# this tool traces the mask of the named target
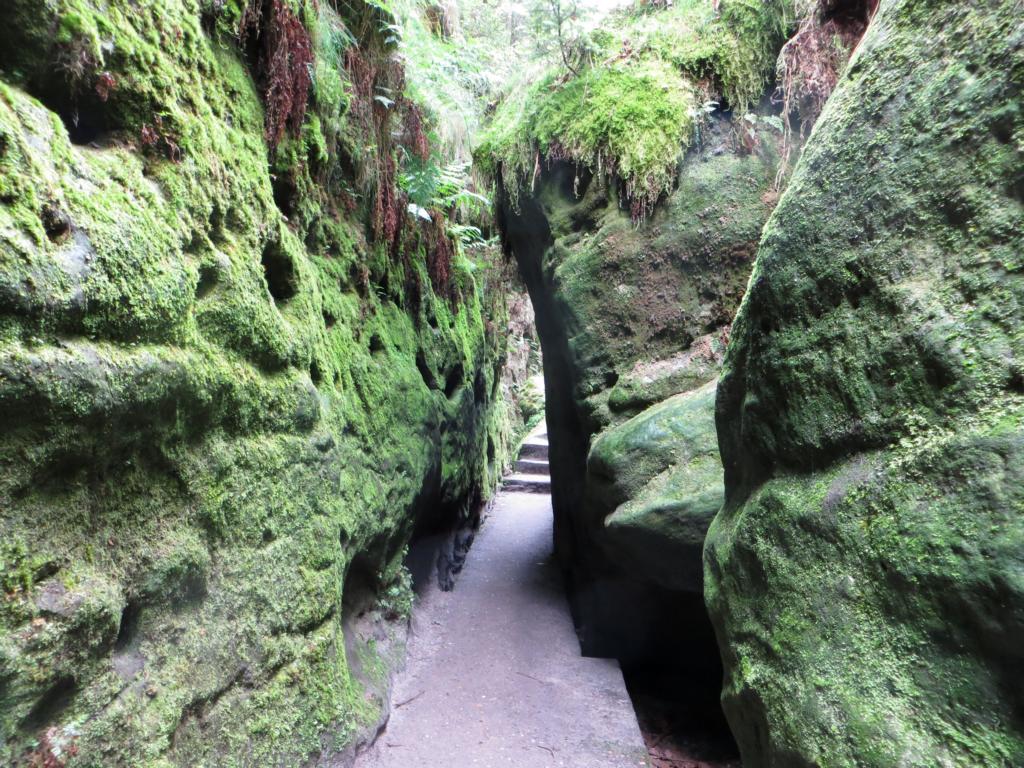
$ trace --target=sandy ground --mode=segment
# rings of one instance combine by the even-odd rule
[[[430,591],[416,608],[407,666],[396,680],[391,719],[375,745],[357,759],[356,768],[553,768],[625,768],[649,765],[646,748],[616,660],[581,658],[559,573],[551,560],[552,515],[549,495],[501,492],[469,553],[465,569],[452,592]]]

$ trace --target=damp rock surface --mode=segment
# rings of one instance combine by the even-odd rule
[[[303,765],[344,753],[380,715],[382,682],[395,662],[371,642],[346,650],[346,618],[363,600],[393,626],[403,623],[403,550],[416,528],[470,521],[507,462],[516,419],[501,398],[507,314],[495,279],[486,298],[467,269],[445,261],[444,240],[395,211],[392,155],[399,110],[373,111],[373,94],[346,90],[347,66],[379,67],[387,56],[374,7],[349,3],[344,19],[328,3],[60,0],[48,4],[11,0],[3,5],[0,39],[0,555],[0,764],[95,766]],[[362,31],[345,57],[331,41],[350,28]],[[380,73],[376,85],[400,90],[401,65]],[[277,69],[268,74],[265,55],[249,35],[276,49]],[[380,146],[372,159],[357,151],[371,136]],[[279,96],[284,65],[291,67],[288,99]],[[357,175],[376,180],[352,198]]]
[[[745,300],[735,323],[718,394],[717,420],[726,480],[726,503],[707,536],[706,595],[726,667],[723,703],[747,766],[1013,766],[1024,764],[1022,713],[1024,626],[1021,361],[1024,354],[1024,280],[1021,275],[1024,221],[1020,183],[1024,52],[1019,2],[956,3],[885,0],[827,106],[765,231]]]
[[[651,407],[626,422],[603,431],[594,443],[587,461],[587,508],[600,518],[593,523],[604,526],[597,540],[610,557],[627,564],[631,573],[669,589],[702,592],[702,555],[705,535],[725,496],[714,421],[716,380],[698,389],[681,393]]]

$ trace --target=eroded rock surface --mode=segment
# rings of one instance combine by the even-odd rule
[[[674,536],[665,539],[667,508],[638,515],[644,488],[668,467],[651,465],[649,476],[620,483],[612,496],[605,494],[603,475],[610,464],[629,462],[624,441],[613,438],[679,393],[713,390],[732,317],[746,284],[760,228],[770,211],[774,164],[766,157],[708,153],[692,155],[682,167],[678,190],[638,228],[619,204],[613,191],[592,178],[576,199],[569,183],[574,171],[562,165],[544,175],[533,198],[520,200],[520,213],[508,212],[505,233],[531,291],[543,346],[558,554],[584,585],[597,574],[697,591],[701,591],[701,547],[690,541],[680,549]],[[591,608],[577,605],[577,617],[582,619],[584,640],[628,631],[622,616],[586,617]],[[712,458],[718,451],[712,416],[712,398],[705,393],[694,451]],[[682,462],[675,483],[685,483],[686,466],[698,472],[693,487],[714,475],[712,467]],[[647,554],[647,567],[636,570],[640,541],[660,543]],[[602,613],[609,602],[581,586]],[[551,233],[544,242],[536,242],[536,231]],[[721,497],[721,476],[711,479]],[[620,507],[634,501],[630,512]]]
[[[727,503],[709,533],[706,556],[706,594],[728,672],[723,701],[747,766],[1012,766],[1024,763],[1024,497],[1021,484],[1024,404],[1022,400],[1024,204],[1021,182],[1024,165],[1024,29],[1016,2],[957,3],[885,0],[819,122],[788,188],[767,227],[719,383],[718,427],[726,476]]]
[[[723,494],[712,413],[714,388],[731,323],[746,286],[761,229],[775,204],[780,137],[766,105],[758,106],[785,31],[783,4],[724,3],[719,14],[710,2],[687,2],[674,9],[637,14],[633,28],[618,29],[624,61],[598,65],[612,71],[586,74],[595,90],[612,89],[619,78],[646,77],[652,59],[675,84],[649,93],[649,103],[615,102],[607,121],[595,120],[594,136],[571,126],[557,132],[559,109],[573,116],[607,108],[602,94],[579,96],[573,83],[540,86],[522,109],[535,115],[533,124],[509,105],[499,112],[480,152],[498,173],[501,230],[529,288],[543,345],[558,555],[576,583],[576,616],[585,648],[597,653],[644,655],[636,627],[673,608],[650,609],[644,589],[701,592],[703,534]],[[680,126],[671,121],[673,100],[678,86],[691,100]],[[537,158],[524,167],[515,152],[525,131]],[[745,117],[736,120],[705,105],[727,99]],[[662,194],[640,184],[640,177],[666,185]],[[648,628],[638,632],[653,637],[668,631]],[[658,168],[657,157],[665,157],[669,168]],[[687,444],[669,447],[677,437]]]
[[[604,431],[595,441],[588,459],[586,491],[588,512],[596,516],[592,524],[605,527],[597,540],[609,558],[625,565],[630,573],[671,590],[702,591],[702,557],[705,533],[723,501],[724,489],[714,420],[715,380],[699,389],[676,395],[650,408],[622,424]]]
[[[190,1],[13,3],[4,3],[0,45],[0,511],[0,763],[99,766],[294,765],[345,752],[361,728],[377,720],[388,662],[367,646],[346,651],[341,625],[352,611],[399,617],[406,594],[399,570],[403,548],[424,516],[466,517],[495,482],[508,455],[512,418],[496,401],[505,343],[501,305],[485,304],[470,274],[442,261],[437,235],[405,220],[382,144],[376,169],[358,148],[401,129],[391,112],[374,111],[371,95],[341,83],[347,67],[373,68],[370,90],[401,76],[377,34],[379,9],[349,3],[344,22],[327,3],[305,4],[301,20],[288,3],[199,3]],[[267,88],[266,48],[238,42],[247,33],[271,48],[279,40],[245,26],[271,22],[290,36],[285,61],[313,60],[288,73],[291,103]],[[345,25],[371,31],[342,57],[323,32]],[[316,71],[317,87],[304,118],[296,106],[306,66]],[[351,193],[362,182],[363,203]]]

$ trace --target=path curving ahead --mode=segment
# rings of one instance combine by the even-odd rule
[[[514,485],[500,492],[467,558],[465,568],[452,592],[431,592],[416,609],[407,665],[396,681],[390,722],[373,747],[356,761],[356,768],[627,768],[648,765],[647,752],[616,660],[581,658],[559,572],[552,561],[551,502],[548,494],[514,491]]]

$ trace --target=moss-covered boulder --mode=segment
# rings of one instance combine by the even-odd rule
[[[706,595],[727,670],[723,701],[747,766],[1012,766],[1024,763],[1022,676],[1024,662],[1024,498],[1021,491],[1022,420],[1024,179],[1024,51],[1019,4],[885,0],[815,129],[785,194],[766,228],[747,296],[736,321],[719,390],[718,428],[726,474],[726,504],[712,526],[706,549]]]
[[[369,37],[343,50],[345,22],[324,2],[238,3],[13,0],[4,5],[0,47],[0,483],[0,763],[93,766],[304,765],[323,753],[336,760],[381,713],[380,680],[387,672],[373,639],[359,646],[342,629],[360,613],[387,615],[375,596],[402,586],[401,553],[416,525],[433,514],[472,515],[472,503],[489,492],[509,451],[511,415],[495,400],[504,353],[501,308],[455,260],[447,276],[435,269],[438,234],[395,213],[393,167],[382,143],[376,167],[360,166],[351,149],[396,133],[395,119],[349,82],[348,67],[365,66],[383,87],[402,75],[380,34],[379,8],[347,5]],[[280,54],[284,44],[291,98],[284,100],[264,57]],[[305,105],[306,64],[320,73]],[[246,25],[278,23],[275,37]],[[377,221],[373,201],[389,202]]]
[[[714,155],[711,147],[705,154],[695,153],[682,168],[676,192],[639,228],[620,207],[615,192],[593,180],[577,200],[553,179],[536,193],[554,239],[544,256],[543,266],[548,290],[554,294],[574,365],[575,397],[591,433],[628,417],[642,406],[698,386],[716,375],[728,328],[746,285],[760,229],[771,210],[770,190],[775,167],[771,156]]]
[[[610,559],[622,564],[631,574],[672,590],[702,591],[702,556],[705,534],[725,495],[714,421],[715,381],[698,389],[671,397],[618,426],[607,429],[596,439],[588,457],[586,489],[588,511],[596,517],[590,524],[600,527],[594,537]]]

